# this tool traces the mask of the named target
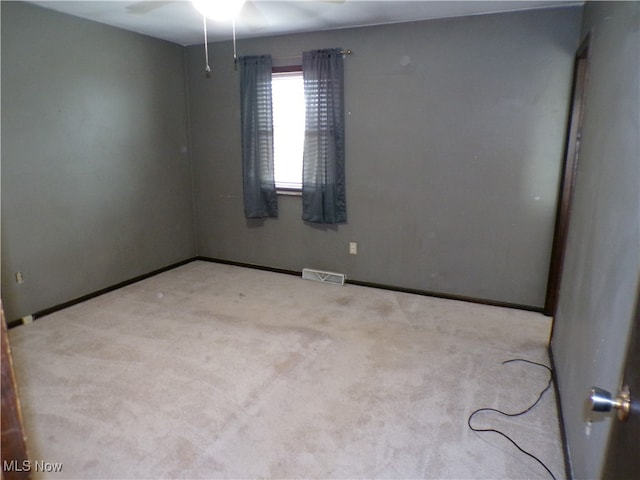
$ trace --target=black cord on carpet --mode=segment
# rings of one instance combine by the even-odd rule
[[[471,430],[477,432],[493,432],[502,436],[511,442],[518,450],[532,458],[542,465],[552,478],[554,480],[556,480],[556,478],[549,468],[536,456],[520,447],[514,440],[504,433],[498,430],[490,428],[482,429],[471,426],[471,421],[474,416],[481,412],[494,412],[504,416],[513,417],[524,415],[530,411],[540,402],[544,395],[551,387],[553,380],[553,373],[550,367],[546,365],[528,360],[519,358],[503,361],[503,365],[508,363],[517,362],[524,362],[542,367],[548,370],[550,374],[550,377],[547,386],[542,390],[534,403],[526,409],[520,412],[514,413],[508,413],[492,408],[481,408],[474,411],[468,418],[468,425]]]

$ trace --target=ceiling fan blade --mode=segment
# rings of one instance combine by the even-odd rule
[[[242,7],[237,19],[242,25],[253,31],[257,31],[269,25],[269,21],[252,0],[247,0]]]
[[[126,9],[129,13],[136,14],[145,14],[152,11],[165,6],[169,4],[174,3],[175,0],[142,0],[131,4],[126,7]]]
[[[309,1],[276,1],[246,0],[236,19],[236,24],[240,31],[251,32],[256,33],[266,29],[281,27],[285,25],[294,25],[302,19],[307,20],[311,16],[317,15],[318,8],[312,8],[314,3],[318,6],[318,4],[325,4],[327,8],[334,8],[329,5],[341,6],[345,4],[348,0],[316,0],[315,2]]]

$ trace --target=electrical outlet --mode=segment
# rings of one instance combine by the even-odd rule
[[[350,242],[349,245],[349,253],[352,255],[357,255],[357,243],[355,242]]]
[[[24,278],[22,272],[16,272],[15,274],[15,278],[17,283],[20,284],[24,283]]]

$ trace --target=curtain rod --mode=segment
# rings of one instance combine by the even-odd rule
[[[292,56],[276,57],[273,57],[274,60],[281,60],[294,59],[301,58],[302,54],[298,55]],[[339,52],[343,55],[350,55],[354,52],[350,49],[345,49],[347,50],[342,50]]]

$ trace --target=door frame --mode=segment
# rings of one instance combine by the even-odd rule
[[[22,480],[31,478],[30,472],[25,433],[23,427],[22,416],[10,348],[4,312],[0,300],[1,346],[1,422],[1,453],[0,460],[2,464],[0,468],[2,480]],[[8,463],[9,469],[5,471],[5,467]]]
[[[588,74],[588,59],[590,39],[590,35],[587,35],[575,53],[570,105],[567,123],[564,156],[559,188],[555,224],[545,302],[543,313],[548,316],[555,316],[557,306],[568,233],[572,201],[579,155],[582,126],[583,121],[584,99]]]

